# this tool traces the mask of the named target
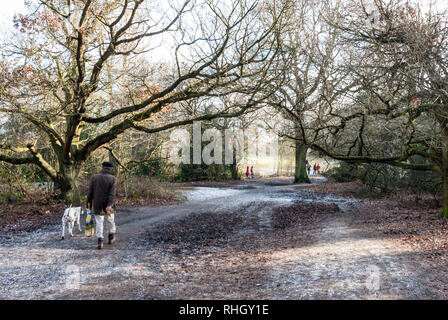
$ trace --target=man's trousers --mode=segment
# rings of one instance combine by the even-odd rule
[[[104,215],[95,215],[95,234],[97,238],[104,238],[103,234],[104,224],[104,220],[106,220],[106,224],[110,234],[114,234],[116,232],[116,228],[114,220],[114,214],[108,214]]]

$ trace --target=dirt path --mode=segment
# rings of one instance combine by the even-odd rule
[[[439,293],[418,276],[419,266],[410,248],[397,245],[397,241],[379,236],[372,232],[357,228],[353,222],[362,211],[355,200],[320,195],[291,184],[289,180],[264,180],[244,183],[228,188],[214,188],[204,187],[187,190],[188,201],[176,205],[144,207],[117,213],[118,243],[101,251],[95,250],[95,239],[86,238],[79,234],[69,240],[60,241],[59,226],[52,226],[30,233],[0,234],[0,299],[212,299],[389,299],[437,298]],[[297,216],[296,209],[316,204],[322,205],[316,212]],[[289,211],[293,220],[283,221]]]
[[[295,248],[279,252],[273,255],[273,276],[281,285],[283,292],[276,295],[276,299],[281,297],[292,299],[412,299],[425,298],[418,281],[408,269],[408,261],[400,256],[409,253],[405,248],[398,247],[394,241],[372,237],[355,228],[350,226],[350,215],[343,212],[339,215],[332,215],[323,220],[316,228],[318,232],[314,234],[316,242],[305,248]]]

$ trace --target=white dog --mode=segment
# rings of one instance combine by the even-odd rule
[[[62,219],[62,239],[65,239],[65,228],[67,224],[68,226],[68,231],[70,236],[73,236],[73,228],[76,222],[78,224],[78,228],[81,233],[80,220],[80,216],[85,213],[82,207],[74,207],[70,206],[69,208],[65,209]]]

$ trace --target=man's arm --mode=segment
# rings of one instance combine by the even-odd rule
[[[112,210],[112,206],[114,201],[116,185],[116,178],[114,177],[112,184],[109,190],[108,200],[107,205],[107,211],[111,211]]]
[[[92,203],[94,191],[94,189],[93,176],[90,181],[90,184],[88,193],[87,198],[87,202],[86,204],[87,208],[92,208]]]

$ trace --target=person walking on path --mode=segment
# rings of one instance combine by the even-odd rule
[[[311,166],[307,160],[306,165],[306,169],[309,177],[310,174],[311,168]]]
[[[318,174],[320,174],[320,168],[321,168],[319,164],[318,163],[316,167],[317,173]]]
[[[252,165],[250,169],[251,178],[253,179],[254,178],[254,174],[253,167]]]
[[[95,217],[95,234],[98,239],[98,249],[102,249],[104,245],[104,241],[103,230],[104,220],[106,220],[109,231],[108,239],[110,244],[114,244],[115,240],[116,227],[114,219],[114,212],[113,205],[115,194],[116,177],[113,174],[113,165],[109,162],[103,162],[101,172],[91,177],[90,184],[87,200],[87,207],[92,209],[92,211]]]
[[[313,175],[316,175],[317,169],[316,162],[313,166]]]
[[[249,168],[249,166],[247,166],[246,174],[246,178],[249,178],[250,173]]]

